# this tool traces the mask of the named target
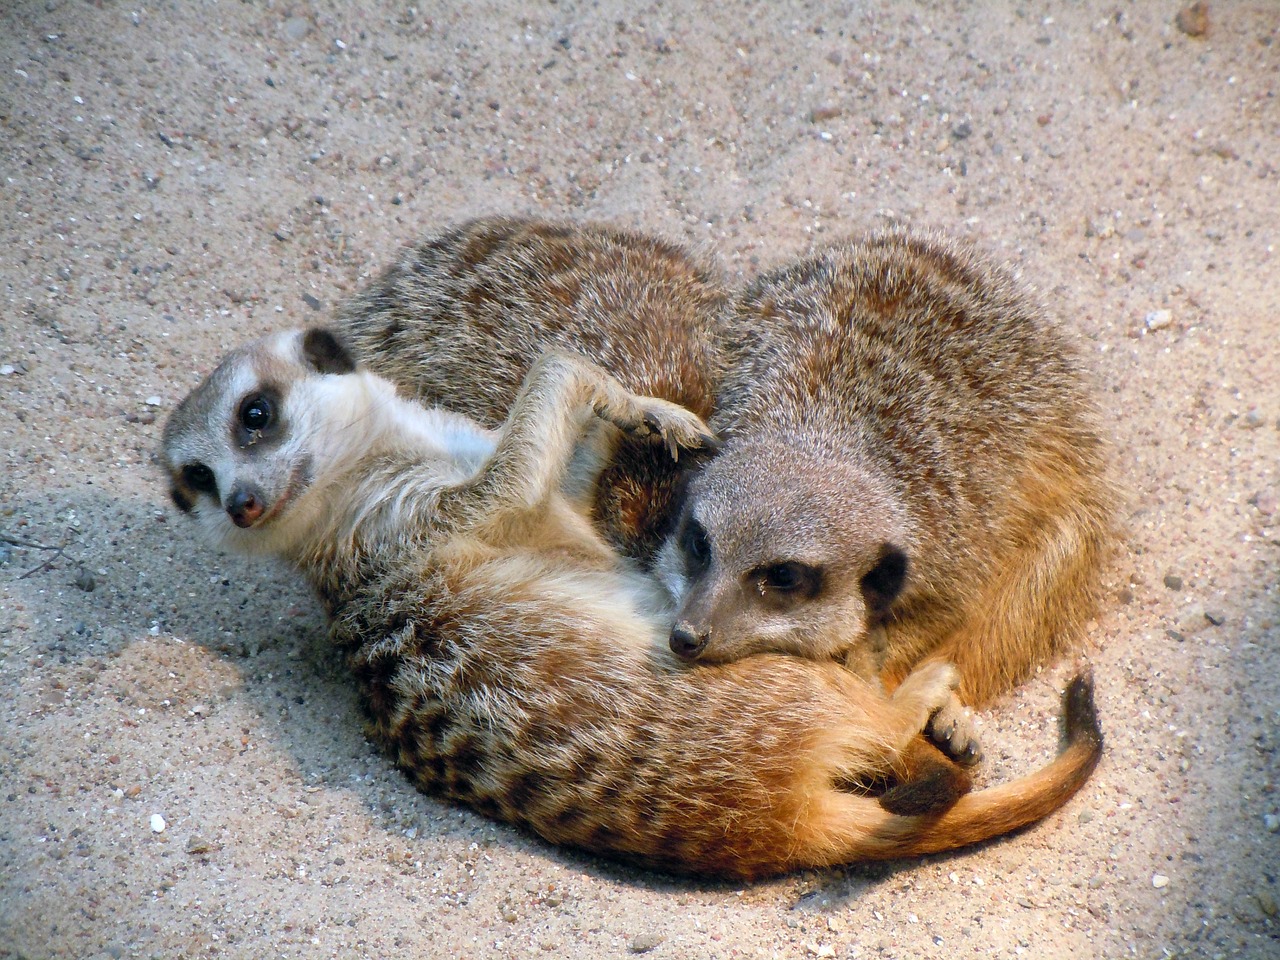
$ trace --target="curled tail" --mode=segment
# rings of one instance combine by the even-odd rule
[[[992,839],[1035,823],[1058,809],[1085,784],[1101,757],[1103,739],[1094,702],[1092,677],[1084,675],[1072,679],[1064,695],[1065,747],[1051,763],[1033,773],[1008,783],[962,796],[942,812],[911,814],[909,805],[895,804],[889,794],[879,802],[867,798],[833,793],[805,830],[808,849],[796,851],[813,866],[922,855],[950,850]]]

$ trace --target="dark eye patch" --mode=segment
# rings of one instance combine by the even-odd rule
[[[262,384],[242,398],[236,410],[235,420],[232,424],[232,438],[238,447],[248,450],[261,443],[267,448],[282,439],[285,424],[281,390],[269,384]]]
[[[189,513],[195,508],[198,494],[205,494],[217,499],[218,495],[216,477],[212,470],[204,464],[198,462],[185,465],[177,470],[170,486],[170,495],[175,505],[184,513]]]
[[[212,470],[201,462],[187,465],[182,468],[182,480],[186,486],[200,493],[205,493],[216,497],[218,492],[216,478]]]
[[[711,564],[711,546],[705,528],[696,519],[689,517],[685,523],[680,535],[680,546],[685,559],[687,575],[694,576],[703,573]]]
[[[820,567],[797,561],[784,561],[756,568],[750,575],[758,593],[764,600],[785,606],[815,597],[822,588],[823,572]]]
[[[242,401],[239,412],[239,419],[242,426],[248,431],[262,431],[270,427],[275,417],[274,405],[271,399],[264,394],[254,394],[247,397]]]

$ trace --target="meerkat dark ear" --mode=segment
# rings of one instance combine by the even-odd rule
[[[907,554],[897,546],[885,542],[881,547],[880,554],[876,563],[862,578],[861,585],[867,608],[873,615],[884,615],[904,587],[909,564]]]
[[[331,331],[321,328],[311,328],[306,330],[303,336],[303,352],[307,361],[317,372],[327,374],[344,374],[353,372],[356,367],[356,362],[344,343]]]

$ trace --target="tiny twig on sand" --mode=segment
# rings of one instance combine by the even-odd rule
[[[18,580],[26,579],[49,568],[60,559],[66,556],[66,550],[76,539],[75,531],[69,527],[64,532],[62,543],[58,545],[48,545],[12,536],[8,534],[0,533],[0,541],[21,548],[51,551],[52,555],[36,566],[17,577]]]

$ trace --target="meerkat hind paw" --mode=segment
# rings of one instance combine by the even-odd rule
[[[925,732],[929,739],[949,758],[955,762],[967,765],[976,764],[981,757],[981,748],[972,716],[955,695],[932,715]]]
[[[640,436],[652,436],[663,441],[673,460],[678,460],[681,450],[713,450],[717,441],[705,424],[697,415],[678,405],[658,400],[649,400],[640,422],[632,432]]]

